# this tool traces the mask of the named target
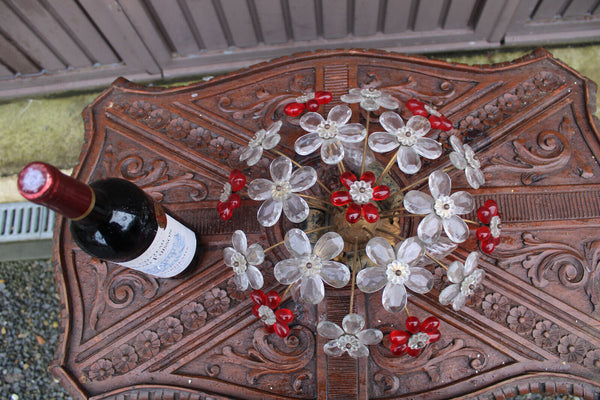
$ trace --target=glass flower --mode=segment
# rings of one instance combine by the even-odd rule
[[[428,118],[432,129],[439,129],[445,131],[449,131],[453,128],[453,124],[449,119],[432,107],[426,104],[415,99],[411,99],[406,102],[407,108],[415,115],[419,115]]]
[[[377,329],[364,329],[365,323],[363,317],[358,314],[348,314],[343,318],[342,327],[329,321],[321,321],[317,326],[317,331],[319,335],[331,340],[326,343],[323,348],[325,353],[330,356],[340,356],[347,352],[352,358],[360,358],[369,356],[369,349],[365,346],[376,344],[382,340],[383,336],[382,332]]]
[[[238,170],[233,170],[230,174],[227,182],[224,184],[220,198],[217,204],[217,210],[221,219],[226,220],[230,219],[233,214],[233,210],[241,206],[241,198],[236,192],[242,189],[246,184],[246,179],[243,173]]]
[[[488,226],[482,226],[477,229],[476,234],[477,239],[481,242],[481,250],[486,253],[490,254],[494,251],[496,246],[500,243],[501,229],[502,228],[501,221],[501,216],[498,212],[498,207],[496,202],[492,199],[488,199],[484,204],[484,205],[477,210],[477,214],[480,221]]]
[[[270,126],[267,130],[261,129],[255,133],[249,142],[247,147],[243,151],[240,156],[240,161],[246,161],[248,166],[254,166],[261,158],[264,150],[269,150],[274,148],[280,141],[280,136],[278,133],[282,125],[282,121],[277,121]]]
[[[298,138],[295,143],[295,150],[298,155],[309,155],[321,147],[321,157],[324,163],[332,165],[337,163],[343,160],[345,152],[344,147],[344,143],[357,143],[362,141],[367,135],[365,128],[361,124],[355,123],[348,124],[352,114],[351,109],[345,105],[338,105],[331,109],[326,120],[319,114],[311,111],[300,118],[300,126],[309,133]]]
[[[275,225],[281,216],[282,211],[291,222],[296,223],[302,222],[308,217],[309,211],[309,207],[305,200],[295,193],[306,190],[313,186],[317,180],[317,175],[315,170],[311,167],[301,167],[292,173],[292,163],[290,159],[284,156],[281,156],[272,161],[270,165],[270,173],[272,180],[260,178],[252,181],[248,187],[248,194],[251,199],[256,200],[264,200],[258,211],[257,216],[258,221],[262,226],[267,227]]]
[[[391,332],[389,337],[391,344],[390,348],[393,354],[398,355],[402,355],[406,353],[412,357],[417,357],[428,344],[433,343],[439,340],[441,335],[438,329],[440,324],[438,318],[431,316],[427,318],[421,323],[417,317],[413,316],[407,318],[405,325],[407,329],[406,331],[395,330]]]
[[[414,214],[427,215],[420,222],[417,229],[418,237],[425,242],[431,243],[438,240],[443,229],[448,237],[455,243],[462,243],[469,237],[469,229],[467,225],[458,215],[470,213],[474,207],[474,202],[471,195],[463,190],[450,195],[451,187],[451,179],[445,172],[437,170],[429,175],[429,187],[431,195],[414,190],[407,193],[404,199],[404,206],[407,211]]]
[[[337,232],[329,232],[320,237],[313,249],[306,233],[294,227],[285,234],[285,246],[292,255],[292,258],[279,261],[274,268],[274,276],[280,283],[287,285],[299,282],[299,288],[300,298],[308,303],[317,304],[321,302],[324,297],[324,286],[323,281],[336,288],[340,288],[346,285],[350,278],[350,271],[346,265],[332,260],[342,252],[344,247],[344,240]]]
[[[373,186],[377,180],[373,172],[367,171],[362,175],[359,181],[351,171],[345,171],[340,178],[341,182],[347,190],[333,192],[330,197],[332,203],[336,206],[342,206],[349,205],[345,215],[346,219],[349,223],[356,223],[363,214],[366,221],[370,223],[376,222],[379,218],[379,211],[370,201],[380,201],[385,199],[389,196],[390,192],[389,188],[384,185]]]
[[[233,247],[228,247],[224,249],[224,261],[226,265],[232,268],[235,274],[234,278],[237,288],[241,291],[246,290],[249,286],[254,289],[258,289],[262,288],[264,281],[262,273],[256,266],[262,263],[265,257],[263,249],[259,244],[248,245],[246,236],[244,232],[240,230],[236,230],[232,237],[232,241]]]
[[[472,148],[467,144],[463,144],[459,138],[453,135],[454,136],[450,136],[450,143],[454,151],[450,153],[449,157],[454,167],[460,170],[464,170],[467,181],[473,189],[477,189],[485,183],[485,177],[480,168],[480,162]]]
[[[466,303],[467,298],[474,293],[477,286],[482,282],[484,275],[484,271],[480,269],[476,268],[480,257],[478,252],[471,252],[467,258],[464,264],[459,261],[452,262],[448,268],[447,272],[447,276],[451,284],[440,292],[439,300],[442,305],[447,305],[451,303],[455,311],[459,311]]]
[[[298,116],[306,109],[312,112],[316,112],[319,108],[320,105],[329,103],[332,99],[332,94],[327,91],[318,91],[316,92],[310,92],[298,97],[292,102],[287,104],[284,108],[284,113],[289,116],[294,117]]]
[[[262,291],[256,290],[251,293],[251,300],[255,303],[252,309],[252,313],[264,323],[265,330],[269,333],[274,333],[283,338],[287,337],[289,335],[290,331],[288,324],[293,320],[293,313],[288,309],[276,309],[282,299],[276,291],[272,291],[266,294]]]
[[[431,127],[429,122],[425,117],[419,116],[414,116],[409,119],[406,125],[400,116],[396,113],[388,110],[381,115],[379,121],[385,132],[375,132],[370,135],[368,139],[369,147],[374,151],[380,153],[385,153],[399,148],[397,155],[397,163],[401,171],[407,174],[413,174],[419,171],[421,167],[421,161],[420,156],[430,159],[437,159],[442,153],[442,146],[437,141],[423,136],[429,132]]]
[[[395,251],[387,240],[381,237],[373,237],[366,245],[366,255],[377,265],[363,269],[357,274],[356,281],[358,288],[365,293],[372,293],[384,288],[382,295],[382,304],[387,311],[396,312],[403,310],[407,302],[407,294],[406,287],[417,293],[428,293],[433,286],[433,274],[425,268],[414,266],[423,254],[423,249],[418,239],[414,237],[406,239]]]
[[[371,87],[372,88],[354,88],[349,90],[349,93],[341,96],[341,101],[348,103],[360,103],[360,107],[367,111],[375,111],[382,107],[390,110],[397,109],[401,104],[393,97],[385,92]]]

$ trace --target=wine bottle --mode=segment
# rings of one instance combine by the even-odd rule
[[[45,206],[68,218],[71,235],[76,244],[84,251],[92,256],[162,278],[181,276],[195,261],[197,250],[197,242],[195,233],[165,212],[162,207],[147,195],[141,188],[124,179],[110,178],[96,181],[88,185],[60,172],[56,167],[40,162],[33,162],[26,166],[19,174],[17,183],[20,194],[28,200]]]

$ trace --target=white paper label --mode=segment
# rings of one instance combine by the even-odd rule
[[[119,263],[120,265],[162,278],[166,278],[175,276],[182,272],[190,263],[194,256],[197,244],[195,235],[191,230],[167,214],[167,223],[164,229],[159,227],[156,235],[152,243],[144,253],[135,259],[125,262]]]

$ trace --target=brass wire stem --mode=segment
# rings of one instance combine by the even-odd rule
[[[377,180],[374,186],[378,186],[386,175],[387,175],[393,166],[396,161],[399,150],[393,155],[395,156],[391,157],[388,163],[383,171]]]
[[[425,255],[436,263],[442,267],[446,270],[448,270],[448,267],[440,261],[438,260],[429,253],[427,252],[425,252]]]
[[[315,207],[320,209],[324,211],[329,211],[331,204],[322,199],[313,196],[296,193],[297,194],[301,197],[306,199],[309,204],[311,204],[311,203],[316,206]]]
[[[349,311],[350,314],[353,313],[354,304],[355,288],[356,275],[357,265],[357,260],[358,256],[357,251],[358,247],[358,243],[357,239],[355,239],[354,246],[354,257],[352,267],[352,272],[351,291],[351,295]]]
[[[291,289],[297,281],[288,285],[284,292],[281,296],[281,301],[279,302],[283,302],[284,301],[286,296],[287,296]]]
[[[285,241],[280,241],[282,242],[279,242],[269,247],[262,251],[265,253],[272,250],[277,247],[285,243]]]
[[[368,139],[370,122],[370,111],[367,112],[366,125],[366,135],[364,140],[363,151],[363,155],[361,167],[361,176],[364,174],[366,165],[366,156],[368,143]]]
[[[343,161],[339,161],[337,165],[341,175],[342,174],[345,172],[345,166],[343,165]]]
[[[304,232],[307,234],[309,234],[323,230],[331,229],[335,227],[334,225],[330,225],[326,226],[317,228],[307,231]],[[281,241],[271,246],[264,250],[262,251],[265,252],[265,253],[285,243],[285,239],[284,241]]]
[[[274,149],[269,150],[272,151],[275,153],[275,154],[289,158],[293,164],[300,168],[303,167],[301,164],[295,161],[283,153],[278,150]],[[323,184],[320,180],[317,179],[317,183],[328,193],[331,194],[331,192],[327,186]]]
[[[430,176],[426,176],[402,188],[397,192],[396,192],[390,196],[390,198],[394,198],[396,196],[401,193],[403,193],[409,189],[422,183],[428,180]],[[456,168],[453,166],[449,166],[451,167],[447,167],[442,170],[444,173]]]
[[[405,217],[421,217],[425,215],[412,214],[408,213],[404,214],[398,214],[398,212],[386,212],[381,214],[380,213],[381,218],[386,218]]]
[[[479,222],[471,220],[465,219],[462,220],[466,223],[469,224],[479,225]]]
[[[408,319],[410,316],[410,314],[408,310],[407,306],[405,306],[404,310],[407,316]]]
[[[398,240],[402,241],[406,239],[386,229],[378,228],[375,231],[387,234]]]

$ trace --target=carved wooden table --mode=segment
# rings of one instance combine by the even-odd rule
[[[487,67],[471,67],[382,52],[336,51],[299,54],[183,88],[148,89],[120,79],[84,111],[86,142],[74,175],[85,181],[116,175],[134,181],[200,234],[205,253],[195,274],[186,280],[161,280],[88,257],[74,246],[64,220],[59,220],[54,247],[56,274],[63,307],[61,344],[52,371],[74,397],[100,399],[298,399],[403,398],[442,399],[467,395],[477,398],[505,398],[526,392],[569,393],[589,399],[600,399],[600,142],[592,114],[595,104],[595,85],[541,50],[515,62]],[[443,338],[416,358],[391,356],[385,342],[372,348],[368,359],[326,357],[321,349],[326,340],[315,334],[316,322],[325,319],[339,323],[347,311],[349,289],[327,289],[327,299],[317,307],[287,302],[296,315],[289,338],[266,335],[252,313],[248,293],[239,293],[232,282],[232,271],[222,263],[222,249],[229,245],[235,228],[245,230],[251,242],[261,242],[264,248],[280,241],[289,224],[282,222],[267,230],[256,223],[257,203],[246,202],[227,223],[219,220],[215,206],[230,170],[238,167],[251,177],[265,176],[270,154],[251,169],[239,162],[239,153],[256,131],[282,118],[283,152],[293,157],[293,143],[301,133],[297,120],[283,115],[283,106],[304,91],[329,90],[335,99],[324,108],[328,110],[352,87],[375,86],[385,88],[403,103],[414,97],[433,104],[455,123],[451,134],[459,135],[478,152],[487,181],[482,190],[474,191],[456,174],[453,187],[472,191],[478,207],[488,198],[496,198],[503,216],[503,241],[492,257],[481,258],[487,274],[482,286],[459,313],[436,301],[445,275],[441,266],[435,270],[436,284],[429,294],[410,297],[408,309],[413,316],[438,315]],[[380,293],[368,295],[357,293],[357,308],[371,326],[388,333],[396,323],[400,330],[405,316],[387,313],[381,308]],[[263,267],[266,290],[279,287],[272,274],[272,265],[287,255],[283,245],[269,254]],[[427,163],[413,180],[449,163],[447,157]],[[472,238],[457,250],[461,260],[477,245]],[[394,171],[396,182],[408,182],[408,178]],[[417,226],[408,223],[402,229],[413,234]]]

